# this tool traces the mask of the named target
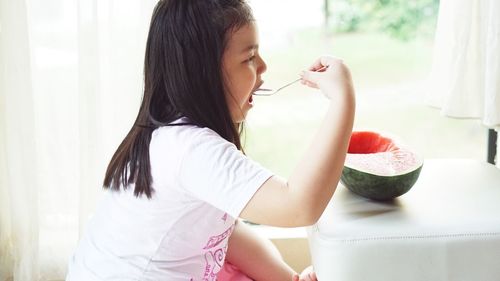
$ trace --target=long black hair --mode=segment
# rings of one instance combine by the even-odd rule
[[[144,94],[137,118],[133,126],[114,154],[108,166],[104,181],[104,188],[119,190],[135,183],[134,195],[138,197],[144,194],[150,199],[153,193],[149,149],[152,132],[158,127],[165,126],[182,117],[186,117],[191,124],[212,129],[225,139],[235,144],[237,148],[241,149],[239,124],[233,124],[224,93],[225,88],[222,70],[222,58],[230,33],[253,21],[252,12],[245,0],[159,0],[153,12],[146,47],[144,69]],[[175,125],[187,125],[183,123]]]

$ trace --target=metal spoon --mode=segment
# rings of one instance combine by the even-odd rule
[[[258,96],[269,96],[273,95],[277,93],[283,89],[303,79],[301,78],[299,78],[287,84],[286,84],[279,88],[275,90],[266,88],[260,88],[256,90],[253,94],[253,95]],[[328,67],[329,66],[324,66],[315,71],[317,72],[321,72],[327,69]],[[256,91],[261,91],[266,93],[259,93]]]

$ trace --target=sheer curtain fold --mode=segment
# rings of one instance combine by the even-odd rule
[[[495,126],[499,131],[500,127],[500,1],[489,0],[486,8],[487,12],[485,39],[486,50],[485,59],[486,67],[485,80],[485,92],[486,96],[485,101],[485,115],[484,119],[486,125],[491,127]]]
[[[99,176],[98,171],[94,168],[98,162],[97,156],[101,154],[100,151],[101,143],[99,138],[102,134],[99,120],[101,119],[98,98],[100,93],[101,67],[99,62],[100,58],[99,41],[99,26],[97,18],[97,13],[98,9],[96,0],[84,1],[86,0],[78,0],[77,45],[78,61],[77,59],[78,85],[78,104],[79,152],[87,151],[87,153],[80,153],[79,172],[79,196],[78,225],[80,236],[84,229],[86,221],[94,206],[94,202],[92,202],[96,197],[97,188],[85,188],[93,186],[97,187],[99,183],[96,181]]]
[[[13,280],[36,280],[38,263],[38,193],[31,188],[37,184],[37,162],[32,155],[36,155],[36,140],[34,134],[35,119],[33,107],[30,51],[29,47],[28,24],[26,5],[24,1],[9,1],[1,0],[0,5],[0,19],[1,31],[0,35],[2,76],[0,86],[2,98],[2,122],[1,127],[3,138],[3,149],[4,153],[2,161],[5,166],[0,195],[5,196],[2,200],[11,209],[4,212],[0,226],[11,231],[0,233],[1,250],[0,258],[8,264],[2,265],[13,269]],[[0,271],[3,278],[8,278],[8,269],[4,268]],[[12,208],[12,206],[24,206],[21,208]]]
[[[101,185],[106,165],[115,149],[130,127],[137,111],[142,92],[142,64],[148,24],[156,0],[18,0],[0,0],[0,281],[64,280],[66,272],[67,262],[101,194]]]
[[[427,100],[430,105],[440,108],[443,115],[451,117],[480,119],[485,126],[498,129],[500,125],[500,22],[500,1],[494,0],[481,0],[477,1],[463,0],[441,0],[436,32],[433,63],[429,83]]]

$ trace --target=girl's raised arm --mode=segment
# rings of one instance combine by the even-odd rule
[[[321,126],[309,148],[287,181],[274,175],[261,186],[241,213],[241,217],[256,223],[278,226],[289,227],[304,226],[314,224],[322,214],[333,194],[339,181],[344,162],[353,125],[355,110],[355,96],[349,69],[337,58],[323,56],[314,63],[309,70],[302,72],[302,83],[315,88],[319,88],[329,100],[329,107]],[[315,71],[327,65],[326,71],[322,72]]]

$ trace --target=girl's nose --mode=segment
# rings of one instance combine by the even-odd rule
[[[259,54],[258,59],[259,66],[258,64],[258,69],[257,69],[259,74],[260,74],[264,73],[267,69],[267,66],[265,62]]]

